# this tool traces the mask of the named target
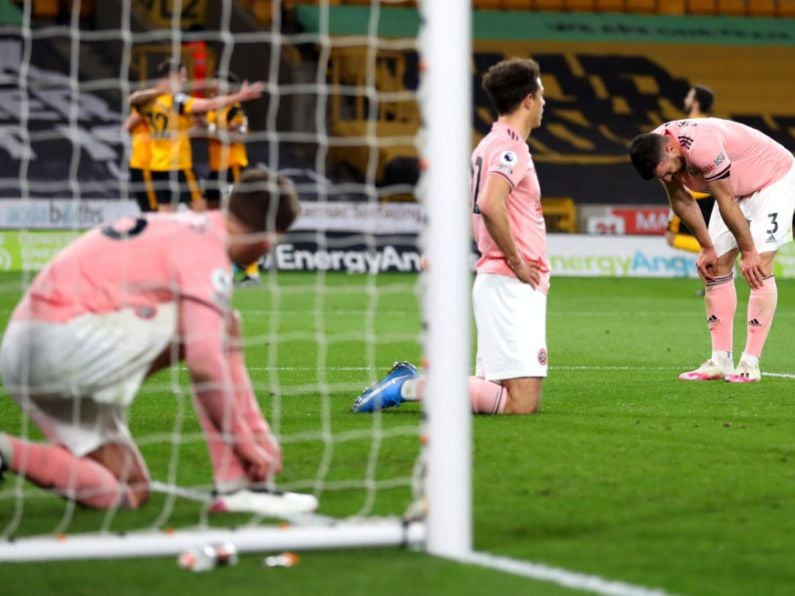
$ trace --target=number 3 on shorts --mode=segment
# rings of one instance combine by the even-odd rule
[[[768,234],[774,234],[779,230],[779,225],[777,221],[778,213],[777,212],[773,213],[768,213],[768,217],[770,220],[771,228],[765,231]]]

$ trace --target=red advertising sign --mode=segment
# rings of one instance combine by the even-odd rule
[[[593,234],[622,235],[664,235],[669,217],[669,209],[665,207],[607,207],[602,214],[589,217],[587,223],[587,232]]]

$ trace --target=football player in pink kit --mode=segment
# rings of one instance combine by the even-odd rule
[[[227,213],[150,215],[91,230],[58,255],[35,279],[11,317],[0,350],[0,364],[6,389],[47,438],[43,444],[0,433],[0,466],[86,506],[98,508],[141,507],[149,497],[149,473],[127,427],[126,412],[146,376],[181,359],[186,362],[191,378],[195,407],[208,444],[218,496],[211,509],[217,511],[246,511],[277,515],[313,510],[317,504],[313,496],[271,492],[257,488],[282,466],[280,449],[259,409],[244,363],[238,317],[231,307],[231,263],[250,263],[266,252],[290,226],[298,214],[298,201],[290,182],[260,169],[249,172],[232,193]]]
[[[795,207],[795,160],[788,150],[759,131],[739,123],[715,118],[704,119],[672,121],[634,139],[629,150],[633,165],[644,179],[658,178],[665,188],[671,206],[697,238],[702,248],[697,260],[698,272],[706,284],[705,298],[707,319],[712,341],[712,356],[697,369],[679,375],[682,380],[719,380],[743,383],[760,381],[761,377],[759,362],[777,305],[777,288],[772,269],[777,249],[792,240],[791,224]],[[747,318],[747,338],[744,351],[735,370],[733,363],[733,319],[738,304],[733,277],[738,251],[740,255],[740,270],[751,288]],[[708,227],[687,188],[711,193],[716,202]]]
[[[472,154],[472,213],[473,231],[481,256],[476,265],[477,275],[473,289],[473,303],[478,334],[476,375],[468,379],[473,412],[487,414],[532,414],[539,409],[543,378],[547,376],[546,305],[550,271],[539,183],[526,140],[534,129],[540,126],[545,102],[538,64],[528,59],[510,59],[496,64],[484,75],[483,84],[499,115],[489,134],[484,137]],[[353,412],[367,412],[397,405],[405,401],[422,400],[426,383],[412,364],[402,362],[395,365],[385,378],[358,397],[353,406]]]

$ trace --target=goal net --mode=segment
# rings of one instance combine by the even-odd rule
[[[266,84],[264,98],[246,104],[245,144],[250,164],[261,164],[292,179],[302,201],[302,213],[294,229],[260,266],[259,279],[241,271],[233,305],[242,312],[247,365],[261,408],[284,451],[284,469],[275,480],[279,488],[316,495],[320,504],[316,514],[278,519],[249,514],[211,514],[212,473],[204,437],[194,412],[187,370],[178,363],[146,380],[129,411],[129,427],[152,475],[152,495],[142,509],[85,509],[6,471],[0,490],[0,561],[163,555],[218,541],[231,542],[242,551],[416,544],[436,553],[452,555],[470,550],[469,413],[465,382],[468,366],[468,235],[466,205],[470,106],[469,4],[407,1],[193,0],[83,0],[52,5],[25,0],[12,5],[0,28],[0,94],[4,95],[0,129],[0,269],[0,300],[7,319],[38,270],[61,248],[85,230],[140,211],[134,199],[142,184],[129,175],[132,141],[123,128],[132,92],[151,87],[157,63],[173,58],[188,66],[187,93],[198,95],[237,88],[229,74]],[[349,411],[356,395],[383,376],[395,360],[428,361],[428,403],[407,405],[394,413],[354,414]],[[0,431],[32,441],[43,440],[39,430],[4,393]],[[196,122],[192,137],[193,163],[202,190],[209,175],[207,123]],[[167,184],[175,189],[181,182],[172,175]],[[431,263],[419,284],[421,264]]]

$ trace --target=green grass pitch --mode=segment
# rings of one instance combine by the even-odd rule
[[[554,279],[549,298],[548,338],[551,367],[540,414],[529,418],[481,417],[474,418],[474,521],[476,549],[682,594],[791,594],[795,584],[795,378],[767,375],[759,385],[735,386],[723,383],[681,383],[676,374],[697,365],[708,355],[709,340],[695,280]],[[338,275],[282,274],[259,287],[238,290],[235,300],[244,315],[248,363],[264,409],[286,439],[284,485],[310,491],[317,482],[321,460],[330,462],[323,478],[321,513],[343,517],[369,508],[374,515],[401,513],[409,501],[409,487],[384,488],[371,495],[362,488],[368,461],[377,456],[376,481],[409,476],[419,448],[414,430],[420,425],[420,407],[414,403],[376,417],[348,413],[354,396],[398,359],[419,359],[420,322],[413,275],[385,275],[378,278]],[[0,593],[118,594],[162,593],[225,594],[261,593],[392,594],[555,594],[569,592],[555,586],[396,549],[305,553],[299,566],[289,569],[263,569],[257,556],[244,556],[238,566],[199,576],[178,569],[173,558],[95,562],[0,565]],[[174,369],[149,380],[131,410],[131,427],[156,479],[166,480],[172,472],[180,485],[209,485],[209,464],[187,394],[184,371]],[[111,515],[67,507],[62,501],[27,484],[17,534],[189,526],[205,520],[198,503],[157,494],[143,510]],[[779,281],[779,308],[763,361],[763,372],[795,375],[795,282]],[[8,528],[18,511],[15,476],[7,474],[0,492],[0,529]],[[21,277],[7,274],[0,278],[0,308],[6,318],[22,291]],[[0,430],[19,432],[19,410],[4,395],[0,397]],[[747,287],[740,280],[735,351],[743,349]],[[377,453],[368,435],[373,428],[387,433]],[[249,523],[247,516],[208,519],[211,524]],[[181,418],[183,442],[174,448],[169,435]],[[331,434],[346,440],[323,441]]]

